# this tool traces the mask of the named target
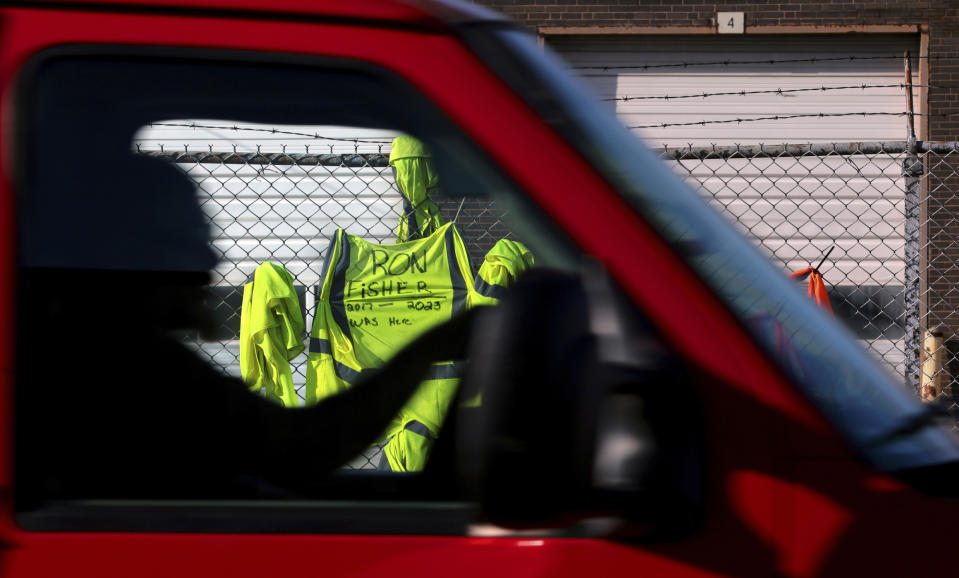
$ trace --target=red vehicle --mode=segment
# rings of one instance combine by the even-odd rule
[[[0,8],[0,89],[2,93],[2,333],[0,337],[0,465],[0,573],[11,576],[385,576],[698,576],[927,575],[952,569],[959,443],[917,400],[884,374],[840,326],[822,313],[605,112],[527,34],[481,9],[447,2],[234,0],[63,2],[10,3]],[[496,307],[423,343],[467,336],[471,362],[464,385],[484,392],[481,408],[455,410],[425,471],[413,475],[350,474],[327,468],[344,450],[371,442],[307,426],[273,432],[276,415],[229,432],[202,426],[205,416],[219,424],[270,410],[224,407],[186,356],[144,328],[181,314],[155,291],[157,275],[193,274],[210,268],[195,204],[175,176],[132,154],[132,134],[155,121],[208,118],[276,125],[348,126],[416,134],[433,149],[446,189],[507,204],[543,269]],[[297,442],[276,452],[285,478],[271,480],[265,441]],[[407,370],[402,354],[384,372]],[[115,152],[108,162],[89,151]]]

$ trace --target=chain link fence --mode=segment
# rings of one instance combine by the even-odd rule
[[[231,375],[240,378],[239,333],[243,285],[250,281],[258,264],[268,261],[284,266],[292,275],[306,323],[305,340],[312,324],[315,296],[327,247],[337,228],[375,243],[394,243],[403,205],[386,153],[344,154],[175,153],[153,151],[140,153],[172,162],[192,178],[198,187],[201,205],[210,223],[212,242],[220,262],[211,279],[212,307],[218,324],[215,341],[203,340],[197,335],[187,335],[186,341],[213,364]],[[467,249],[474,273],[495,241],[512,236],[503,221],[505,212],[487,198],[453,198],[440,194],[433,197],[445,220],[455,222]],[[294,383],[302,405],[305,394],[307,353],[290,360]],[[379,451],[375,446],[353,461],[349,467],[365,469],[377,466]]]
[[[959,144],[893,142],[814,145],[749,146],[664,149],[660,156],[787,272],[820,264],[835,312],[873,354],[926,400],[951,394],[953,381],[959,377],[959,193]],[[198,337],[190,338],[202,355],[231,375],[239,377],[239,325],[242,291],[257,266],[266,260],[281,264],[293,275],[309,331],[316,287],[328,241],[338,227],[376,243],[392,243],[403,204],[385,154],[345,154],[173,153],[147,152],[175,164],[197,183],[203,208],[211,224],[214,246],[221,260],[213,278],[213,306],[220,324],[216,342],[201,342]],[[456,199],[440,195],[434,199],[447,221],[455,221],[466,244],[474,271],[497,239],[511,236],[502,211],[489,199]],[[303,398],[306,354],[291,361],[295,385]],[[376,448],[353,463],[354,467],[374,467]]]
[[[909,388],[928,401],[952,394],[952,384],[959,376],[959,291],[955,290],[959,275],[959,150],[957,143],[885,142],[807,145],[751,146],[664,149],[660,155],[787,272],[820,265],[836,316],[847,325],[873,354]]]

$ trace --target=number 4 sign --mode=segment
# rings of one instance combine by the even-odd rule
[[[718,33],[735,34],[740,34],[744,33],[744,12],[718,12],[716,20]]]

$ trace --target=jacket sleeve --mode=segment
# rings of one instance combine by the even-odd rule
[[[534,258],[531,252],[519,242],[501,238],[486,255],[474,281],[475,298],[474,305],[497,305],[507,290],[521,273],[534,265]]]
[[[244,285],[241,312],[241,317],[239,339],[241,375],[244,381],[251,386],[251,389],[258,391],[259,387],[252,387],[259,382],[262,362],[258,355],[255,347],[252,327],[253,307],[252,301],[253,293],[253,281]]]
[[[257,268],[253,282],[244,287],[244,301],[241,316],[241,372],[245,381],[254,393],[264,392],[266,397],[287,407],[297,407],[299,403],[293,382],[289,361],[304,351],[302,339],[304,324],[292,277],[284,268],[267,262]]]
[[[424,431],[419,433],[405,427],[398,429],[383,447],[383,451],[392,472],[416,472],[424,469],[429,457],[434,441],[432,437],[423,435]]]

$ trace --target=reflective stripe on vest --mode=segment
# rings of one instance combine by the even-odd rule
[[[477,277],[474,287],[477,292],[485,297],[501,300],[505,294],[507,288],[496,284],[490,283],[479,277]]]
[[[332,312],[335,319],[340,329],[347,337],[351,338],[351,334],[350,327],[343,304],[346,273],[349,266],[350,252],[350,247],[349,243],[344,241],[345,234],[342,229],[338,229],[336,233],[336,242],[339,248],[339,256],[336,263],[331,281],[331,290],[329,299],[331,303],[338,303],[341,307],[333,307]]]
[[[458,362],[431,365],[424,376],[424,380],[453,379],[462,378],[466,365],[466,361],[456,361]],[[355,383],[363,373],[334,360],[334,369],[339,378],[351,385]],[[332,355],[332,349],[328,340],[316,338],[310,338],[309,352]]]
[[[453,314],[460,312],[465,307],[468,294],[467,287],[467,281],[462,275],[459,268],[454,265],[459,263],[456,253],[457,240],[462,247],[462,242],[452,225],[446,227],[445,233],[444,233],[447,257],[447,261],[450,265],[450,279],[453,292]],[[469,270],[468,262],[465,269]]]
[[[414,420],[407,423],[403,428],[412,432],[427,438],[431,438],[432,437],[427,427],[419,421]]]

